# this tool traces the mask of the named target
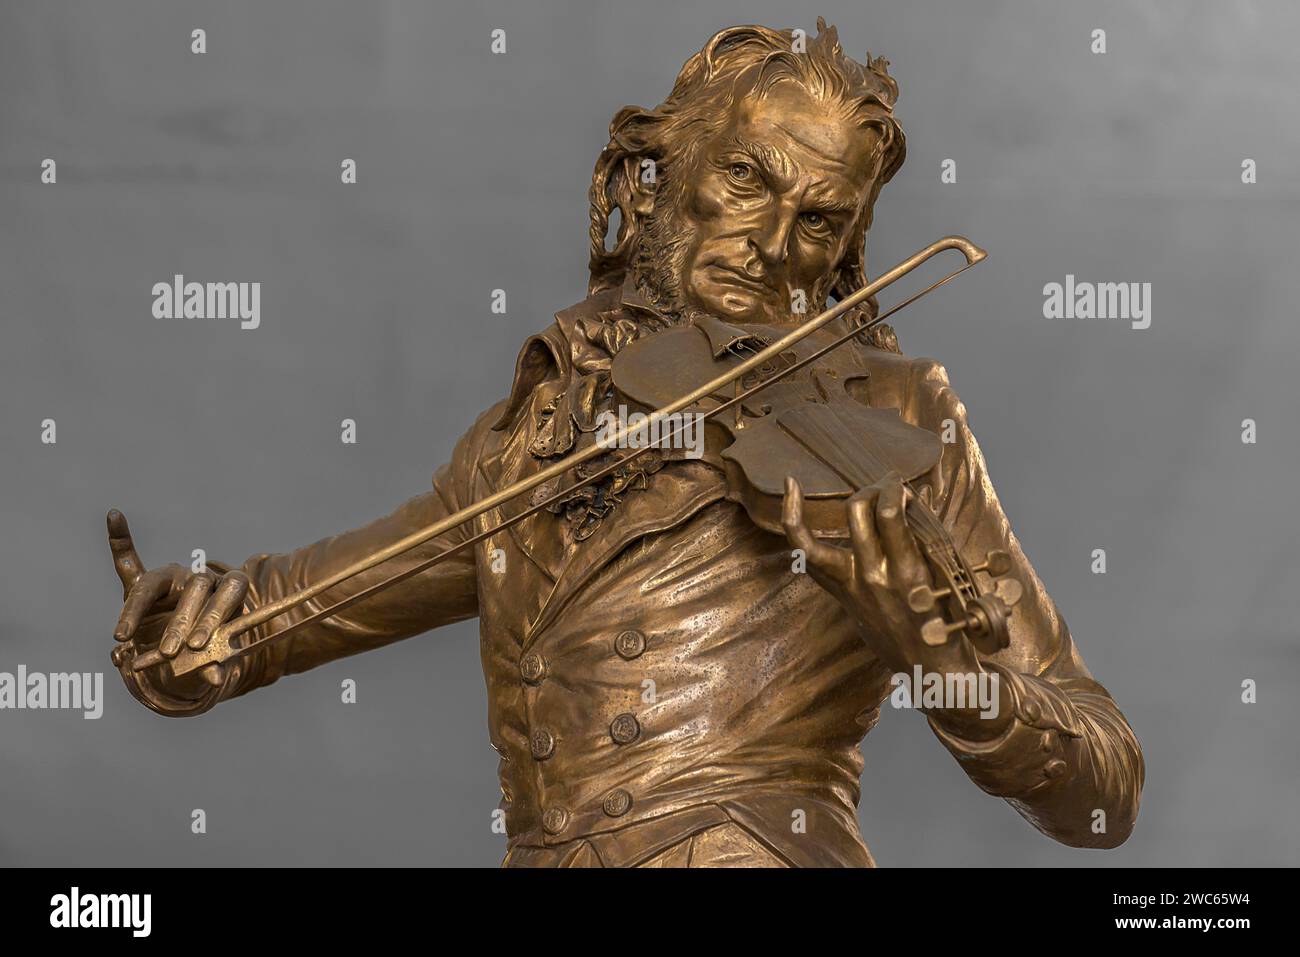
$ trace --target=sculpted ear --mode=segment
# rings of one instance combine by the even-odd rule
[[[614,150],[620,159],[618,173],[612,177],[612,197],[625,214],[643,216],[651,212],[658,175],[657,163],[661,154],[657,140],[662,117],[639,107],[623,107],[610,123],[610,149]]]
[[[641,156],[627,156],[623,162],[625,179],[628,186],[628,204],[632,212],[639,216],[644,217],[652,211],[657,179],[657,169],[652,165],[655,161],[651,157]]]

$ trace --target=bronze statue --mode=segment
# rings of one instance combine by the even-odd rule
[[[962,406],[937,362],[904,357],[873,296],[939,250],[958,249],[972,265],[984,251],[954,236],[868,283],[864,248],[876,196],[904,161],[905,138],[893,111],[898,89],[882,58],[853,62],[821,21],[816,38],[749,25],[722,30],[685,64],[668,99],[655,109],[625,108],[614,117],[590,187],[590,295],[522,345],[509,394],[470,427],[427,491],[371,524],[300,549],[194,575],[179,564],[145,570],[121,512],[108,513],[109,543],[126,593],[112,657],[132,695],[161,715],[191,716],[292,673],[478,615],[492,740],[498,753],[510,866],[872,866],[856,823],[862,740],[904,675],[935,734],[979,787],[1008,801],[1039,830],[1071,846],[1114,847],[1126,840],[1137,814],[1144,769],[1139,744],[1109,694],[1088,672],[1058,611],[1020,549],[995,495]],[[977,684],[995,689],[989,701],[941,693]],[[628,411],[650,417],[607,428]]]

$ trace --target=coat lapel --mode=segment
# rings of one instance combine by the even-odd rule
[[[725,497],[727,484],[722,472],[701,462],[687,460],[666,463],[660,470],[648,476],[646,488],[629,490],[586,540],[575,542],[571,527],[563,517],[544,510],[509,527],[508,532],[518,549],[551,580],[552,586],[525,636],[525,645],[551,623],[577,592],[620,552],[635,540],[679,525],[701,509]],[[479,471],[489,491],[494,492],[538,471],[544,464],[526,452],[534,433],[524,419],[520,427],[512,428],[497,450],[479,461]],[[529,495],[520,502],[495,510],[487,521],[494,525],[530,507]],[[542,498],[553,492],[548,483],[534,491]]]
[[[623,550],[638,539],[676,527],[707,506],[723,499],[726,494],[726,481],[721,471],[697,461],[682,461],[669,464],[649,477],[647,488],[630,492],[601,522],[594,533],[584,541],[570,544],[558,578],[539,615],[529,629],[524,641],[525,648],[551,624],[576,594]],[[569,536],[561,519],[548,515],[553,524],[553,537],[567,540]]]

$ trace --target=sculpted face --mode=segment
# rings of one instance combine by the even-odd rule
[[[802,289],[810,312],[826,295],[831,275],[847,247],[877,171],[874,152],[878,144],[877,134],[848,118],[840,104],[818,102],[796,83],[784,82],[771,87],[764,96],[738,98],[726,123],[700,150],[696,167],[684,182],[674,217],[682,259],[679,289],[686,302],[726,320],[748,322],[792,322],[806,317],[792,314],[792,294]]]

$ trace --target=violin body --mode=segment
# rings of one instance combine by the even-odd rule
[[[735,382],[730,391],[711,394],[688,411],[705,415],[704,460],[727,474],[728,499],[742,506],[756,526],[781,535],[786,476],[795,477],[804,495],[804,520],[815,537],[848,540],[847,499],[893,472],[909,489],[905,518],[931,569],[935,585],[914,589],[907,599],[917,614],[936,613],[921,632],[928,643],[938,645],[960,632],[989,654],[1008,644],[1007,617],[1021,590],[1018,582],[1003,578],[990,593],[978,584],[977,571],[996,579],[1010,569],[1009,555],[993,552],[982,565],[971,567],[917,489],[918,482],[938,467],[943,447],[938,435],[903,421],[897,410],[872,408],[853,394],[869,374],[848,349],[829,352],[745,398],[744,393],[815,354],[837,335],[822,329]],[[664,330],[628,344],[612,359],[611,380],[618,399],[645,412],[659,408],[690,384],[710,380],[765,348],[777,337],[769,327],[725,323],[710,317],[693,324]]]
[[[897,410],[872,408],[852,395],[852,386],[864,384],[868,373],[846,350],[838,350],[718,414],[717,408],[736,394],[715,394],[700,402],[692,412],[712,414],[705,424],[704,460],[727,473],[729,499],[743,506],[754,522],[767,531],[782,534],[781,509],[787,475],[796,478],[804,494],[806,519],[815,536],[841,540],[849,537],[843,501],[893,471],[904,481],[919,479],[938,465],[943,445],[935,434],[902,421]],[[708,319],[702,323],[665,330],[628,344],[612,361],[611,379],[621,401],[639,409],[653,410],[685,383],[711,378],[727,367],[736,365],[771,341],[771,330],[762,326],[745,326]],[[815,351],[833,337],[829,332],[808,337],[776,361],[736,381],[741,393]]]

